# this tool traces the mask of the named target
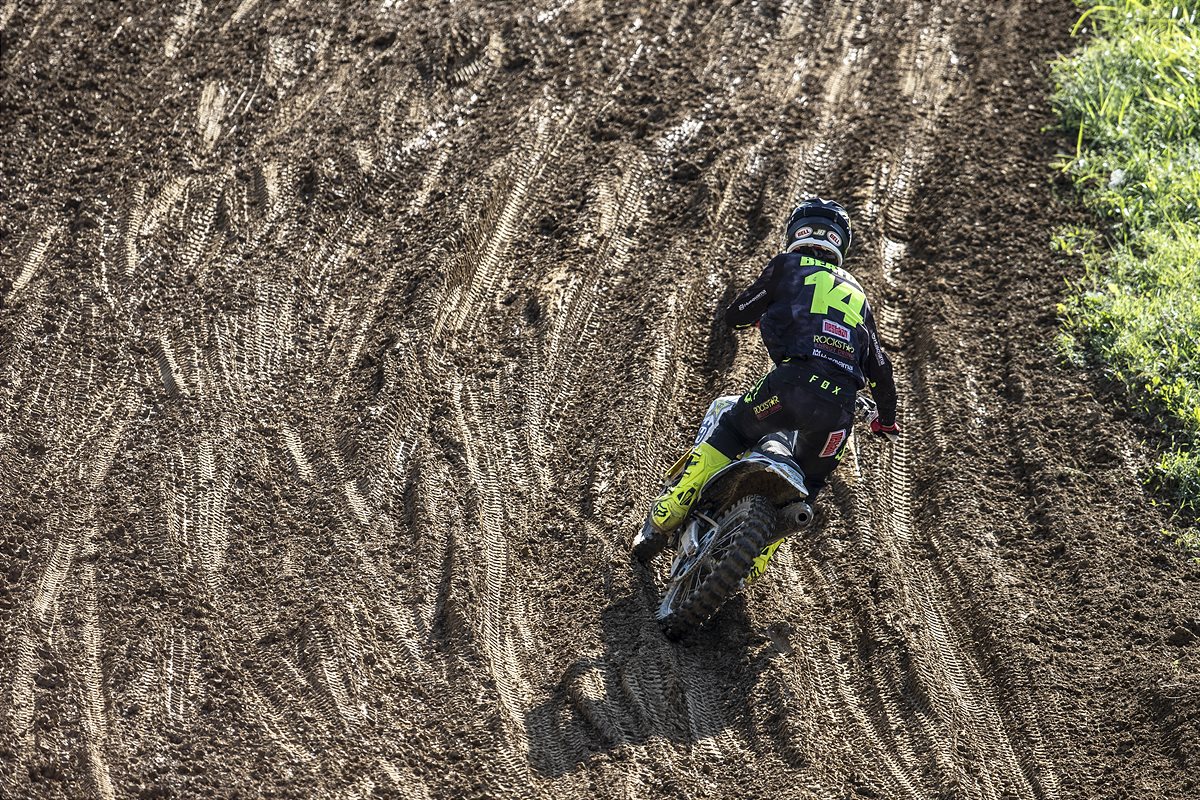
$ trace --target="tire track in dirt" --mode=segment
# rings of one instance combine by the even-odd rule
[[[1041,760],[1033,758],[1037,748],[1025,749],[1040,738],[1036,733],[1018,747],[1000,711],[1000,697],[1021,702],[997,685],[986,663],[978,661],[967,643],[980,641],[974,630],[962,615],[946,611],[964,605],[963,595],[937,574],[922,567],[920,560],[904,555],[905,551],[916,552],[911,514],[912,494],[907,442],[927,438],[920,425],[924,404],[905,388],[914,384],[900,355],[896,362],[903,407],[913,409],[906,417],[914,421],[905,437],[890,450],[881,483],[888,503],[881,507],[886,550],[890,550],[901,597],[906,598],[906,615],[923,627],[913,652],[925,692],[947,733],[955,730],[954,749],[943,748],[940,759],[944,768],[966,754],[970,760],[954,768],[954,780],[966,787],[973,783],[979,797],[1056,797],[1057,780],[1053,773],[1041,774]],[[886,282],[903,281],[898,268],[903,258],[915,178],[929,158],[932,138],[947,99],[955,93],[945,69],[955,61],[948,39],[935,28],[924,29],[912,52],[912,66],[902,85],[903,93],[926,111],[906,137],[903,157],[889,169],[893,181],[881,190],[880,215],[882,219],[881,261]],[[895,342],[904,328],[903,312],[890,303],[880,313],[882,336]],[[1032,714],[1018,714],[1021,734],[1029,734]],[[851,493],[854,506],[868,503],[870,498],[859,492]]]
[[[455,260],[445,267],[448,281],[446,301],[434,321],[432,337],[435,343],[447,335],[472,337],[482,313],[484,298],[494,297],[506,274],[502,262],[508,254],[511,243],[529,208],[538,202],[534,189],[571,126],[572,108],[557,109],[540,104],[530,110],[529,123],[534,132],[525,135],[530,141],[527,155],[500,180],[485,204],[476,228],[465,231],[466,246]]]
[[[807,693],[818,697],[819,719],[844,734],[831,751],[808,753],[810,758],[821,758],[840,771],[850,773],[853,781],[871,791],[882,791],[889,796],[920,798],[929,794],[923,775],[925,765],[921,754],[925,743],[918,737],[929,730],[912,731],[912,720],[890,720],[881,714],[884,705],[865,695],[862,684],[852,672],[853,659],[844,642],[826,626],[818,626],[799,634],[803,644],[798,648],[808,667],[801,686],[808,684]],[[793,566],[804,586],[815,593],[816,608],[831,608],[839,591],[831,579],[840,581],[841,576],[822,574],[805,554]],[[869,751],[862,748],[864,742],[872,743]],[[817,741],[824,737],[811,729]]]
[[[11,742],[18,745],[16,757],[19,768],[27,763],[33,742],[33,725],[36,709],[35,686],[36,674],[43,660],[39,652],[53,636],[52,632],[59,613],[59,598],[81,548],[91,546],[82,540],[87,533],[94,534],[93,519],[96,513],[96,494],[111,467],[130,420],[125,410],[132,408],[131,395],[121,386],[113,394],[120,397],[119,401],[91,408],[92,430],[76,434],[78,445],[66,444],[64,457],[60,459],[60,469],[69,470],[68,464],[79,464],[76,470],[59,475],[58,482],[68,488],[77,477],[85,506],[76,513],[51,515],[47,527],[48,537],[54,539],[52,550],[32,597],[27,617],[9,630],[17,640],[15,668],[10,678],[11,691],[8,712]],[[112,795],[111,781],[97,742],[102,738],[104,728],[103,707],[85,673],[84,707],[90,760],[99,793]],[[85,645],[90,653],[95,640],[95,628],[89,624],[85,630]]]
[[[5,301],[10,302],[19,296],[22,291],[29,285],[34,276],[42,266],[46,258],[50,246],[58,236],[62,234],[61,227],[51,225],[37,236],[24,259],[20,270]]]
[[[573,274],[565,263],[543,277],[539,293],[540,304],[553,321],[547,337],[535,341],[525,352],[535,376],[526,382],[524,427],[530,452],[536,455],[551,452],[550,442],[557,440],[568,418],[564,412],[576,398],[577,388],[587,371],[596,364],[606,314],[601,307],[604,282],[621,273],[629,264],[631,247],[646,214],[645,196],[650,165],[641,153],[633,151],[620,154],[615,165],[616,176],[610,176],[597,183],[595,202],[597,217],[594,230],[584,234],[597,252],[594,265],[587,268],[585,275]],[[535,457],[533,464],[542,491],[551,489],[552,478],[545,462]]]
[[[877,187],[878,195],[868,201],[867,223],[878,212],[881,224],[880,257],[885,283],[894,285],[908,234],[904,227],[911,208],[915,177],[928,156],[929,138],[936,126],[943,101],[953,93],[953,78],[946,70],[953,57],[949,36],[955,21],[933,7],[925,21],[916,21],[918,34],[901,45],[901,94],[921,110],[911,126],[896,139],[904,142],[904,154],[898,162],[879,167],[885,178],[895,172],[896,182]],[[970,783],[974,766],[950,766],[963,757],[962,747],[945,738],[948,731],[964,729],[952,706],[955,699],[972,708],[975,701],[961,699],[971,692],[971,676],[964,676],[959,654],[942,633],[946,625],[929,593],[925,580],[900,577],[900,595],[910,604],[915,590],[921,609],[907,608],[905,614],[919,624],[936,646],[932,653],[922,647],[915,650],[916,668],[924,678],[923,697],[933,696],[932,723],[922,731],[937,753],[938,769],[954,769],[953,780]],[[878,512],[874,527],[908,544],[911,498],[906,443],[921,433],[912,429],[891,452],[890,467],[878,483],[886,502],[876,501]],[[903,731],[905,718],[900,697],[881,691],[873,697],[875,710],[884,716],[877,724],[877,731],[911,754],[915,753],[911,740],[900,742],[891,731]],[[904,320],[898,308],[885,297],[879,308],[880,331],[886,341],[899,342]],[[881,543],[892,554],[893,568],[899,577],[912,572],[912,561],[886,539]],[[910,409],[903,353],[895,356],[895,368],[904,408]],[[852,508],[871,503],[871,497],[862,490],[849,493]],[[948,690],[951,701],[937,697]],[[906,412],[906,417],[919,418],[919,413]],[[952,723],[935,724],[949,717]]]
[[[81,589],[84,594],[84,618],[82,624],[83,653],[81,662],[83,722],[89,766],[93,777],[95,794],[104,800],[112,800],[116,797],[108,761],[105,756],[109,729],[105,699],[102,689],[102,666],[100,657],[102,640],[98,610],[94,544],[89,542],[82,554],[84,564],[81,576]],[[92,531],[92,540],[98,539],[98,532]]]
[[[621,268],[627,253],[630,232],[642,215],[643,169],[635,154],[613,190],[603,185],[599,193],[598,270],[590,278],[560,287],[553,272],[542,279],[541,303],[560,312],[554,329],[523,348],[523,359],[475,392],[454,378],[448,405],[456,411],[456,446],[462,448],[466,470],[477,496],[479,523],[483,531],[483,561],[471,581],[484,597],[476,634],[493,676],[512,739],[497,757],[513,776],[527,776],[528,736],[545,737],[536,720],[525,718],[530,701],[532,633],[517,621],[529,604],[509,570],[512,548],[505,531],[528,529],[544,513],[545,500],[532,504],[513,497],[514,487],[505,490],[496,477],[502,475],[519,486],[521,496],[536,492],[529,478],[544,492],[550,487],[542,455],[551,451],[544,444],[563,420],[560,407],[574,403],[572,377],[586,368],[589,359],[585,350],[589,332],[598,329],[594,316],[601,284],[610,272]],[[570,141],[573,111],[554,110],[552,123],[543,102],[532,108],[533,144],[524,162],[500,181],[480,213],[479,232],[466,234],[466,249],[450,262],[469,265],[450,272],[453,289],[460,302],[443,307],[458,313],[439,317],[434,326],[434,340],[497,328],[486,320],[504,309],[490,309],[481,301],[511,283],[516,263],[502,263],[523,219],[541,204],[539,183],[565,141]],[[523,409],[506,400],[514,391],[530,400]],[[634,44],[632,58],[623,58],[622,72],[635,62],[641,46]],[[563,347],[572,347],[570,361],[560,357]]]
[[[474,427],[475,420],[481,420],[479,401],[457,384],[453,390],[457,425],[462,433],[463,453],[469,477],[480,495],[479,520],[483,563],[477,566],[473,583],[483,594],[476,635],[485,655],[517,747],[523,751],[527,746],[522,718],[530,689],[521,654],[528,642],[529,634],[520,620],[526,614],[527,602],[509,572],[510,552],[504,531],[522,528],[523,511],[508,506],[507,493],[500,488],[497,477],[510,469],[514,459],[511,453],[499,452],[485,444],[488,431]]]
[[[486,385],[467,387],[460,378],[452,377],[458,357],[445,346],[448,341],[475,338],[477,352],[487,353],[494,326],[487,321],[494,315],[490,300],[510,279],[515,265],[509,257],[510,247],[525,219],[537,205],[543,176],[572,127],[572,111],[542,102],[532,106],[524,116],[529,146],[514,166],[502,165],[494,188],[478,213],[478,222],[466,222],[461,250],[449,256],[446,269],[448,294],[456,301],[440,304],[431,326],[429,358],[425,365],[433,383],[450,386],[441,405],[453,410],[455,448],[461,450],[467,485],[474,496],[474,515],[481,534],[481,544],[453,545],[447,550],[467,559],[467,580],[479,592],[482,608],[468,614],[474,641],[479,647],[497,694],[509,740],[505,751],[496,754],[510,777],[528,775],[519,755],[526,750],[524,712],[530,692],[528,676],[532,636],[521,621],[529,605],[517,581],[510,575],[511,548],[507,532],[529,526],[530,510],[501,485],[502,476],[519,481],[536,461],[524,455],[516,431],[522,426],[505,401],[511,393],[511,373],[494,377],[489,391]],[[461,490],[434,489],[445,501],[462,494]],[[440,603],[457,603],[457,598],[441,594]],[[479,74],[476,69],[456,80]]]

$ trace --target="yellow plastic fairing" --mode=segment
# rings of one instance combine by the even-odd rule
[[[747,579],[748,584],[759,577],[764,573],[771,558],[775,552],[783,542],[783,537],[765,546],[754,561],[749,575]]]
[[[667,484],[671,483],[683,470],[692,454],[690,450],[684,453],[664,474],[663,482]]]

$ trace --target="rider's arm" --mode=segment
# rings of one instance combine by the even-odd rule
[[[876,402],[880,423],[886,427],[896,423],[897,393],[894,381],[892,364],[880,343],[872,311],[868,305],[864,319],[864,325],[868,334],[868,345],[863,364],[864,369],[872,395]]]
[[[757,323],[772,301],[783,270],[779,265],[782,259],[778,256],[770,261],[763,271],[750,287],[740,294],[726,310],[725,319],[727,325],[736,328],[744,328],[752,326]]]

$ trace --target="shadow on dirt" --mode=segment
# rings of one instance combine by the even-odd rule
[[[627,745],[644,745],[657,739],[689,746],[718,735],[731,726],[750,726],[744,696],[745,686],[753,686],[769,659],[750,653],[750,628],[740,596],[731,601],[696,636],[676,645],[665,639],[653,614],[659,598],[648,572],[637,566],[627,588],[600,613],[602,649],[572,662],[549,692],[549,698],[526,714],[530,765],[545,777],[559,777]]]

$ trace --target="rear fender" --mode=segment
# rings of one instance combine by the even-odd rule
[[[701,490],[705,505],[711,508],[714,514],[721,513],[726,507],[747,494],[759,494],[765,496],[778,508],[800,501],[806,500],[809,495],[803,473],[790,464],[778,460],[754,450],[715,473]]]

